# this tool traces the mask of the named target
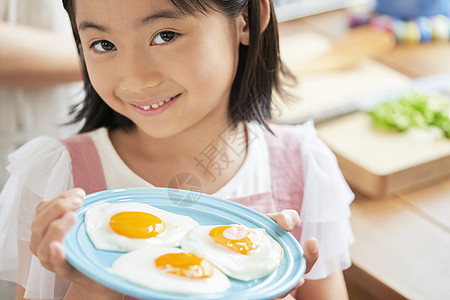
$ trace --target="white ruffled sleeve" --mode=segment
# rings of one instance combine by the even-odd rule
[[[331,151],[318,137],[312,121],[308,121],[304,124],[297,126],[299,140],[301,145],[304,179],[304,191],[301,215],[302,233],[300,242],[302,245],[307,238],[314,237],[318,240],[319,248],[319,258],[310,273],[305,275],[305,279],[321,279],[337,271],[348,268],[351,264],[349,247],[354,240],[350,224],[350,203],[354,200],[354,195],[345,180],[339,168],[336,158]]]
[[[13,153],[9,157],[10,163],[7,169],[11,175],[0,195],[0,279],[16,282],[25,288],[25,299],[62,299],[65,293],[69,283],[55,276],[55,274],[43,268],[37,258],[30,253],[29,244],[31,233],[31,224],[35,214],[35,209],[39,201],[43,199],[51,199],[63,192],[73,187],[73,182],[70,155],[64,146],[56,139],[48,137],[40,137],[32,140]]]

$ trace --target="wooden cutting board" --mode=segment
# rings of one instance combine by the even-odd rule
[[[320,137],[335,153],[342,171],[349,184],[360,192],[369,196],[378,196],[421,187],[437,181],[450,175],[450,139],[440,138],[435,135],[416,131],[400,133],[383,130],[374,127],[370,116],[365,112],[358,112],[318,125],[317,129]]]

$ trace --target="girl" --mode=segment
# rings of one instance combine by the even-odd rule
[[[135,186],[171,186],[171,182],[185,183],[210,194],[244,204],[264,213],[282,211],[271,216],[284,228],[291,231],[296,225],[300,211],[303,225],[292,231],[303,245],[310,267],[319,255],[314,240],[307,239],[314,236],[319,240],[321,256],[296,294],[299,298],[336,299],[347,297],[342,270],[350,265],[348,246],[353,238],[349,224],[349,204],[354,197],[339,171],[334,155],[318,140],[311,123],[296,127],[269,125],[272,89],[281,93],[281,76],[286,74],[279,59],[277,28],[272,3],[268,0],[238,0],[232,1],[138,0],[120,1],[64,0],[64,5],[69,14],[84,69],[86,97],[76,117],[76,121],[84,121],[83,134],[61,141],[43,137],[33,140],[11,156],[9,170],[12,175],[1,195],[3,218],[2,233],[9,233],[3,240],[2,263],[18,270],[16,298],[73,299],[122,299],[121,295],[98,284],[80,274],[65,261],[62,240],[75,221],[74,211],[80,207],[85,192],[75,186],[90,192],[102,189]]]

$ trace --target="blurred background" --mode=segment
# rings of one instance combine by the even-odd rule
[[[355,237],[351,251],[353,266],[344,272],[351,299],[450,299],[450,123],[449,119],[450,87],[450,0],[380,0],[376,1],[324,0],[275,0],[277,15],[280,21],[281,52],[285,63],[297,77],[299,83],[292,88],[293,100],[288,102],[279,100],[274,103],[274,122],[298,124],[310,119],[314,120],[320,137],[336,154],[341,170],[357,197],[351,206],[352,214],[351,221]]]
[[[351,207],[355,243],[351,249],[353,265],[345,274],[351,299],[450,299],[450,124],[449,120],[450,76],[450,0],[273,0],[280,25],[281,52],[284,62],[298,78],[298,84],[291,88],[293,99],[288,101],[275,100],[274,105],[274,122],[300,124],[310,119],[314,120],[319,135],[335,153],[343,173],[357,196]],[[0,17],[2,21],[20,24],[21,9],[35,10],[19,6],[20,0],[0,0]],[[49,88],[48,82],[42,87],[32,86],[13,87],[0,81],[0,90],[18,89],[23,93],[32,95]],[[0,281],[0,299],[13,299],[13,286]],[[7,154],[23,142],[15,140],[11,149],[11,142],[2,149],[0,161],[6,161]],[[55,126],[62,119],[45,115],[47,125]],[[33,122],[25,116],[19,116],[20,122],[33,126]],[[8,96],[0,93],[3,113]],[[28,25],[46,29],[43,22]],[[64,83],[80,80],[78,76],[73,76]],[[39,132],[34,129],[30,135],[24,135],[27,139]],[[73,101],[67,101],[64,105],[67,109]],[[1,139],[5,141],[6,133],[1,132]]]

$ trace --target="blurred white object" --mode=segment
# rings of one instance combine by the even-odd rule
[[[70,120],[69,115],[70,106],[78,102],[83,97],[82,82],[63,84],[46,88],[37,88],[33,89],[0,87],[0,190],[9,175],[5,168],[8,163],[7,155],[30,139],[39,135],[47,135],[57,137],[66,137],[75,132],[76,128],[72,126],[60,126]],[[20,25],[30,26],[39,29],[43,29],[69,36],[73,36],[68,16],[64,10],[61,1],[51,0],[30,1],[26,0],[1,0],[0,5],[0,21]]]
[[[281,22],[312,15],[334,10],[340,9],[357,5],[366,4],[373,4],[375,0],[273,0],[274,5],[277,18],[279,22]]]

